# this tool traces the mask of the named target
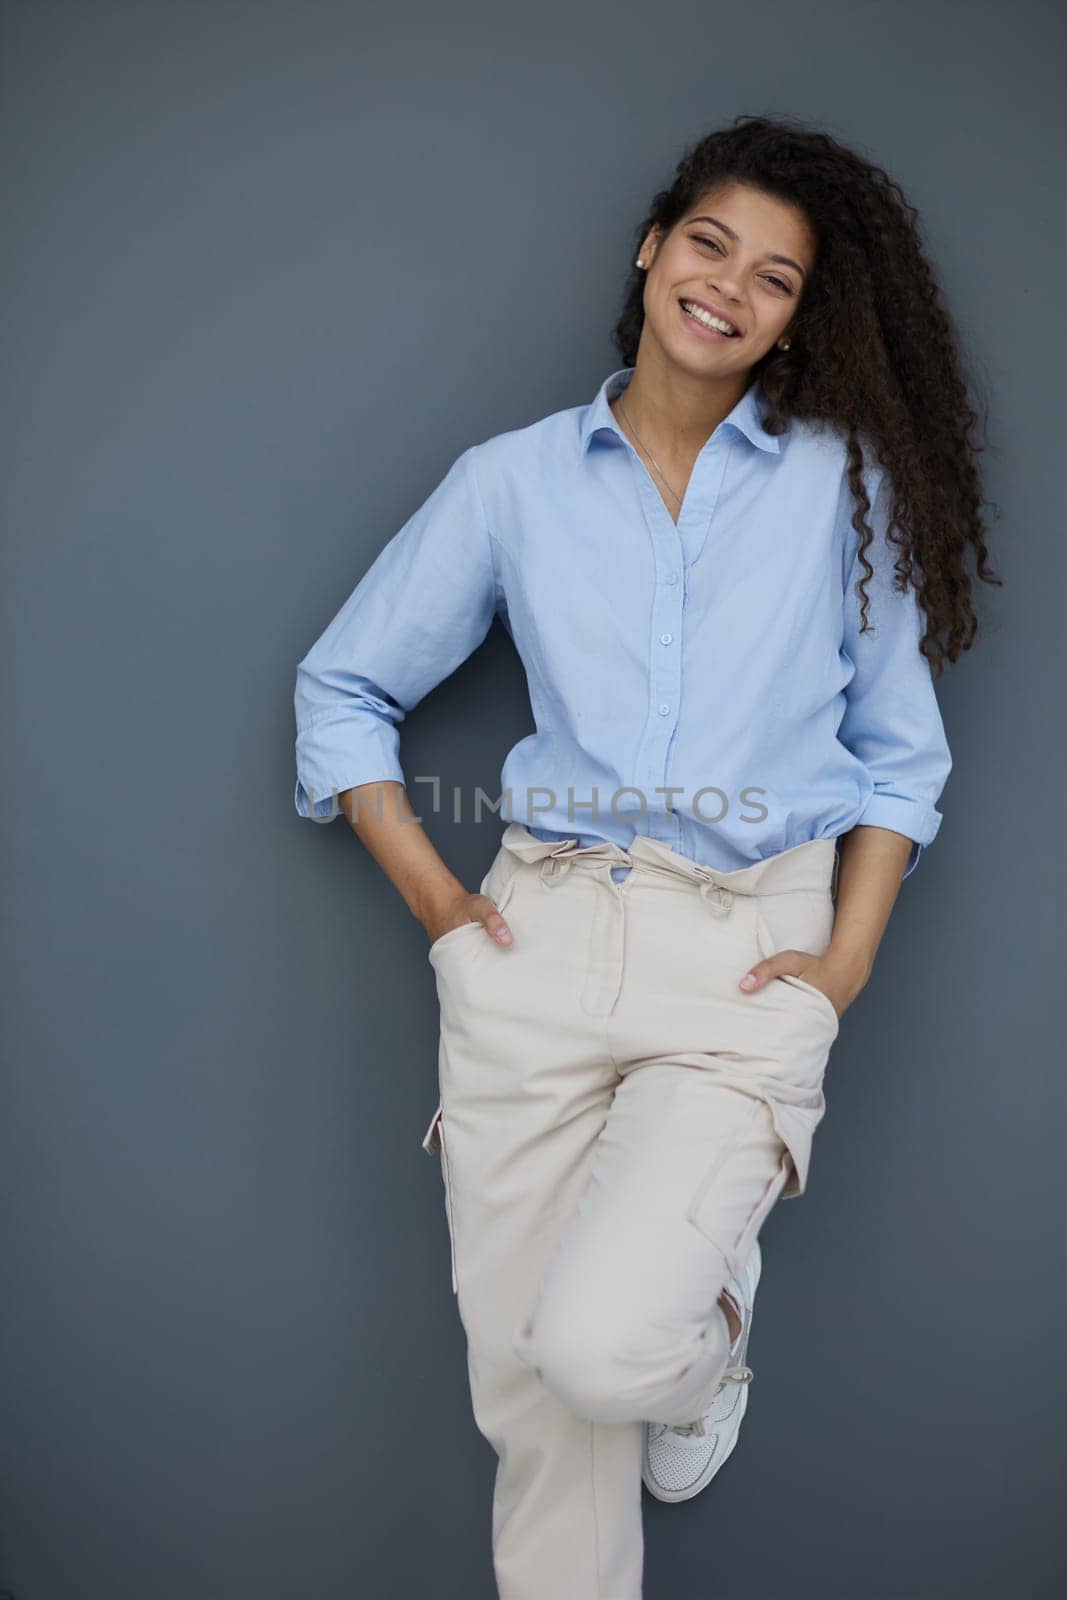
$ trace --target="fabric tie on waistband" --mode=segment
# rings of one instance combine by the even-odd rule
[[[721,885],[710,880],[701,883],[699,892],[715,913],[719,915],[725,915],[730,912],[733,902],[733,892]]]
[[[835,842],[831,837],[809,841],[731,872],[707,867],[644,835],[636,835],[626,849],[612,841],[600,841],[580,847],[576,838],[546,841],[537,839],[522,823],[510,822],[503,835],[502,846],[527,863],[539,864],[542,881],[547,885],[561,882],[573,867],[640,867],[643,871],[691,881],[699,888],[702,897],[717,915],[729,915],[736,895],[755,896],[768,893],[819,892],[825,888],[828,876],[831,895],[836,891],[838,860]],[[830,871],[826,871],[825,856],[832,856]]]
[[[598,866],[605,863],[609,866],[632,866],[629,853],[613,843],[605,843],[577,848],[557,847],[551,848],[541,860],[540,873],[543,882],[550,886],[562,880],[573,866]]]

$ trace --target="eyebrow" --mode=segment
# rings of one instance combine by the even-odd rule
[[[719,228],[730,239],[735,242],[740,242],[739,235],[727,225],[720,220],[708,215],[702,215],[688,220],[692,222],[708,222]],[[768,254],[767,259],[771,261],[790,266],[800,273],[802,278],[806,278],[806,274],[802,266],[791,258],[780,254]]]

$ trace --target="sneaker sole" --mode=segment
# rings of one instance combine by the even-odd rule
[[[733,1452],[739,1440],[740,1429],[748,1402],[747,1384],[739,1399],[736,1423],[732,1438],[722,1451],[712,1460],[705,1472],[689,1487],[677,1491],[668,1490],[659,1485],[652,1475],[647,1453],[647,1430],[642,1455],[642,1480],[652,1496],[663,1503],[679,1503],[695,1497],[707,1486],[723,1467]]]

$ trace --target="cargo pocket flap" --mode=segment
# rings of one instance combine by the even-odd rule
[[[440,1125],[442,1114],[442,1105],[439,1103],[433,1114],[431,1121],[421,1142],[423,1150],[430,1154],[438,1152],[441,1146]]]
[[[731,1272],[736,1274],[741,1271],[764,1222],[785,1188],[794,1170],[793,1157],[788,1147],[782,1143],[779,1161],[739,1229],[736,1217],[736,1210],[722,1199],[729,1192],[736,1150],[727,1148],[701,1180],[687,1211],[687,1220],[720,1250]]]
[[[446,1223],[449,1241],[451,1286],[453,1294],[457,1292],[457,1270],[455,1246],[453,1204],[442,1105],[439,1101],[422,1141],[422,1148],[429,1154],[438,1153],[445,1194],[446,1212]]]

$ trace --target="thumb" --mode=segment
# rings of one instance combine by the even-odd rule
[[[740,980],[739,987],[749,992],[759,989],[772,979],[789,970],[789,959],[792,952],[784,951],[759,961],[748,970]]]

